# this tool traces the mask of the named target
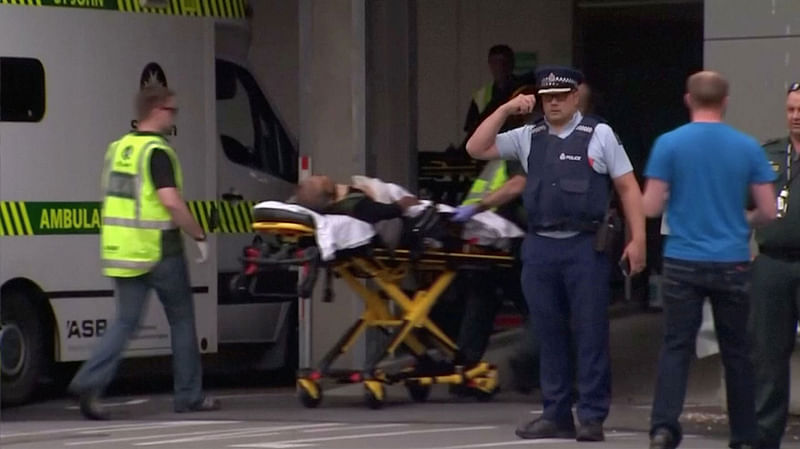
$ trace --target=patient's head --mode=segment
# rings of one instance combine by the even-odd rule
[[[329,176],[314,175],[299,183],[296,191],[295,198],[296,203],[300,205],[316,211],[322,211],[332,202],[335,196],[335,190],[336,186]]]

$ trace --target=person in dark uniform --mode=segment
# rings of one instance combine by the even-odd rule
[[[467,143],[467,150],[474,158],[519,160],[528,174],[523,199],[528,220],[527,235],[522,250],[522,285],[530,311],[533,327],[541,347],[540,365],[541,385],[544,408],[542,416],[517,428],[516,434],[522,438],[575,438],[581,441],[600,441],[604,439],[603,425],[610,407],[610,374],[608,306],[610,298],[610,263],[600,231],[608,208],[611,183],[620,195],[631,237],[623,253],[633,275],[645,267],[644,217],[641,206],[641,193],[628,157],[611,128],[606,124],[580,113],[578,87],[584,77],[579,71],[564,66],[537,69],[536,78],[545,116],[543,120],[497,135],[509,115],[531,113],[536,103],[535,95],[520,95],[501,106],[481,124]],[[572,409],[573,370],[570,361],[570,346],[574,342],[577,353],[578,392],[577,411],[579,426],[576,432]]]
[[[759,254],[753,263],[751,301],[750,329],[754,345],[753,356],[756,380],[756,393],[755,397],[760,447],[764,449],[778,449],[786,426],[790,395],[790,375],[789,362],[796,342],[798,319],[800,315],[800,189],[798,182],[800,171],[800,83],[793,83],[787,93],[786,114],[789,135],[783,138],[770,141],[764,145],[764,151],[777,175],[774,187],[778,195],[779,219],[763,228],[756,229],[755,237],[759,247]]]
[[[511,270],[489,271],[478,276],[465,276],[460,283],[465,299],[464,311],[457,340],[459,355],[457,362],[466,366],[473,366],[481,360],[487,348],[494,324],[494,319],[503,304],[503,299],[510,299],[524,315],[528,315],[518,280],[520,271],[518,267]],[[498,170],[491,170],[491,166],[487,165],[488,170],[495,173],[487,175],[491,178],[487,184],[496,184],[500,187],[472,200],[468,197],[466,203],[457,208],[451,220],[457,222],[466,222],[476,214],[487,210],[491,210],[524,229],[526,224],[521,198],[525,185],[525,173],[520,163],[513,161],[496,161],[505,165]],[[524,373],[528,376],[539,377],[534,373]],[[459,388],[451,388],[454,392],[461,393]],[[518,253],[517,248],[513,248],[513,253]],[[475,182],[480,183],[481,179]]]

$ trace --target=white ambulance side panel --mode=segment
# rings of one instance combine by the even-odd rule
[[[138,89],[144,67],[154,61],[164,70],[168,86],[177,92],[180,111],[176,122],[178,134],[170,139],[182,162],[186,199],[212,199],[216,198],[213,32],[213,19],[50,8],[0,6],[0,56],[32,57],[42,62],[46,75],[46,113],[40,123],[0,123],[0,201],[78,202],[100,201],[100,176],[104,153],[109,142],[128,132],[133,115],[133,97]],[[68,234],[0,237],[0,284],[18,276],[35,281],[45,291],[73,297],[50,300],[59,318],[60,361],[85,358],[96,337],[76,336],[73,321],[113,320],[115,305],[112,297],[92,297],[113,287],[100,273],[98,236]],[[195,295],[198,332],[204,351],[217,351],[216,312],[217,270],[214,258],[202,266],[195,263],[196,249],[189,240],[186,245],[193,287],[207,288],[207,293]],[[160,306],[148,307],[140,337],[130,344],[131,355],[169,352],[169,328]],[[32,223],[34,229],[46,223]]]

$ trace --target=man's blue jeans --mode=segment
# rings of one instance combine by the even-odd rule
[[[651,419],[652,432],[660,428],[666,428],[680,441],[682,431],[678,420],[684,404],[690,363],[695,349],[695,341],[702,319],[702,310],[704,299],[710,297],[716,330],[725,371],[731,447],[756,442],[756,424],[754,398],[754,374],[749,352],[747,325],[749,305],[750,262],[726,263],[688,261],[664,258],[664,304],[665,324],[664,339],[659,362],[657,383]]]
[[[112,380],[123,352],[131,336],[136,330],[140,321],[148,291],[154,288],[163,306],[170,326],[174,383],[174,405],[177,410],[188,408],[202,400],[202,367],[197,341],[193,300],[187,267],[182,254],[164,258],[147,274],[131,278],[114,278],[117,300],[117,318],[94,350],[92,357],[83,364],[70,385],[70,390],[77,393],[93,391],[102,393]]]

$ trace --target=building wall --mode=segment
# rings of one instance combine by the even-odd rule
[[[731,90],[727,118],[730,123],[761,139],[782,136],[787,132],[784,110],[786,89],[791,82],[800,80],[800,22],[800,2],[793,0],[705,0],[704,64],[706,68],[720,71],[730,80]]]
[[[418,146],[420,151],[444,151],[449,144],[459,145],[464,137],[463,126],[473,91],[491,80],[487,64],[487,51],[493,44],[504,43],[510,45],[515,51],[536,52],[540,64],[569,64],[572,60],[572,28],[573,0],[437,0],[418,2],[417,14],[418,64]]]

